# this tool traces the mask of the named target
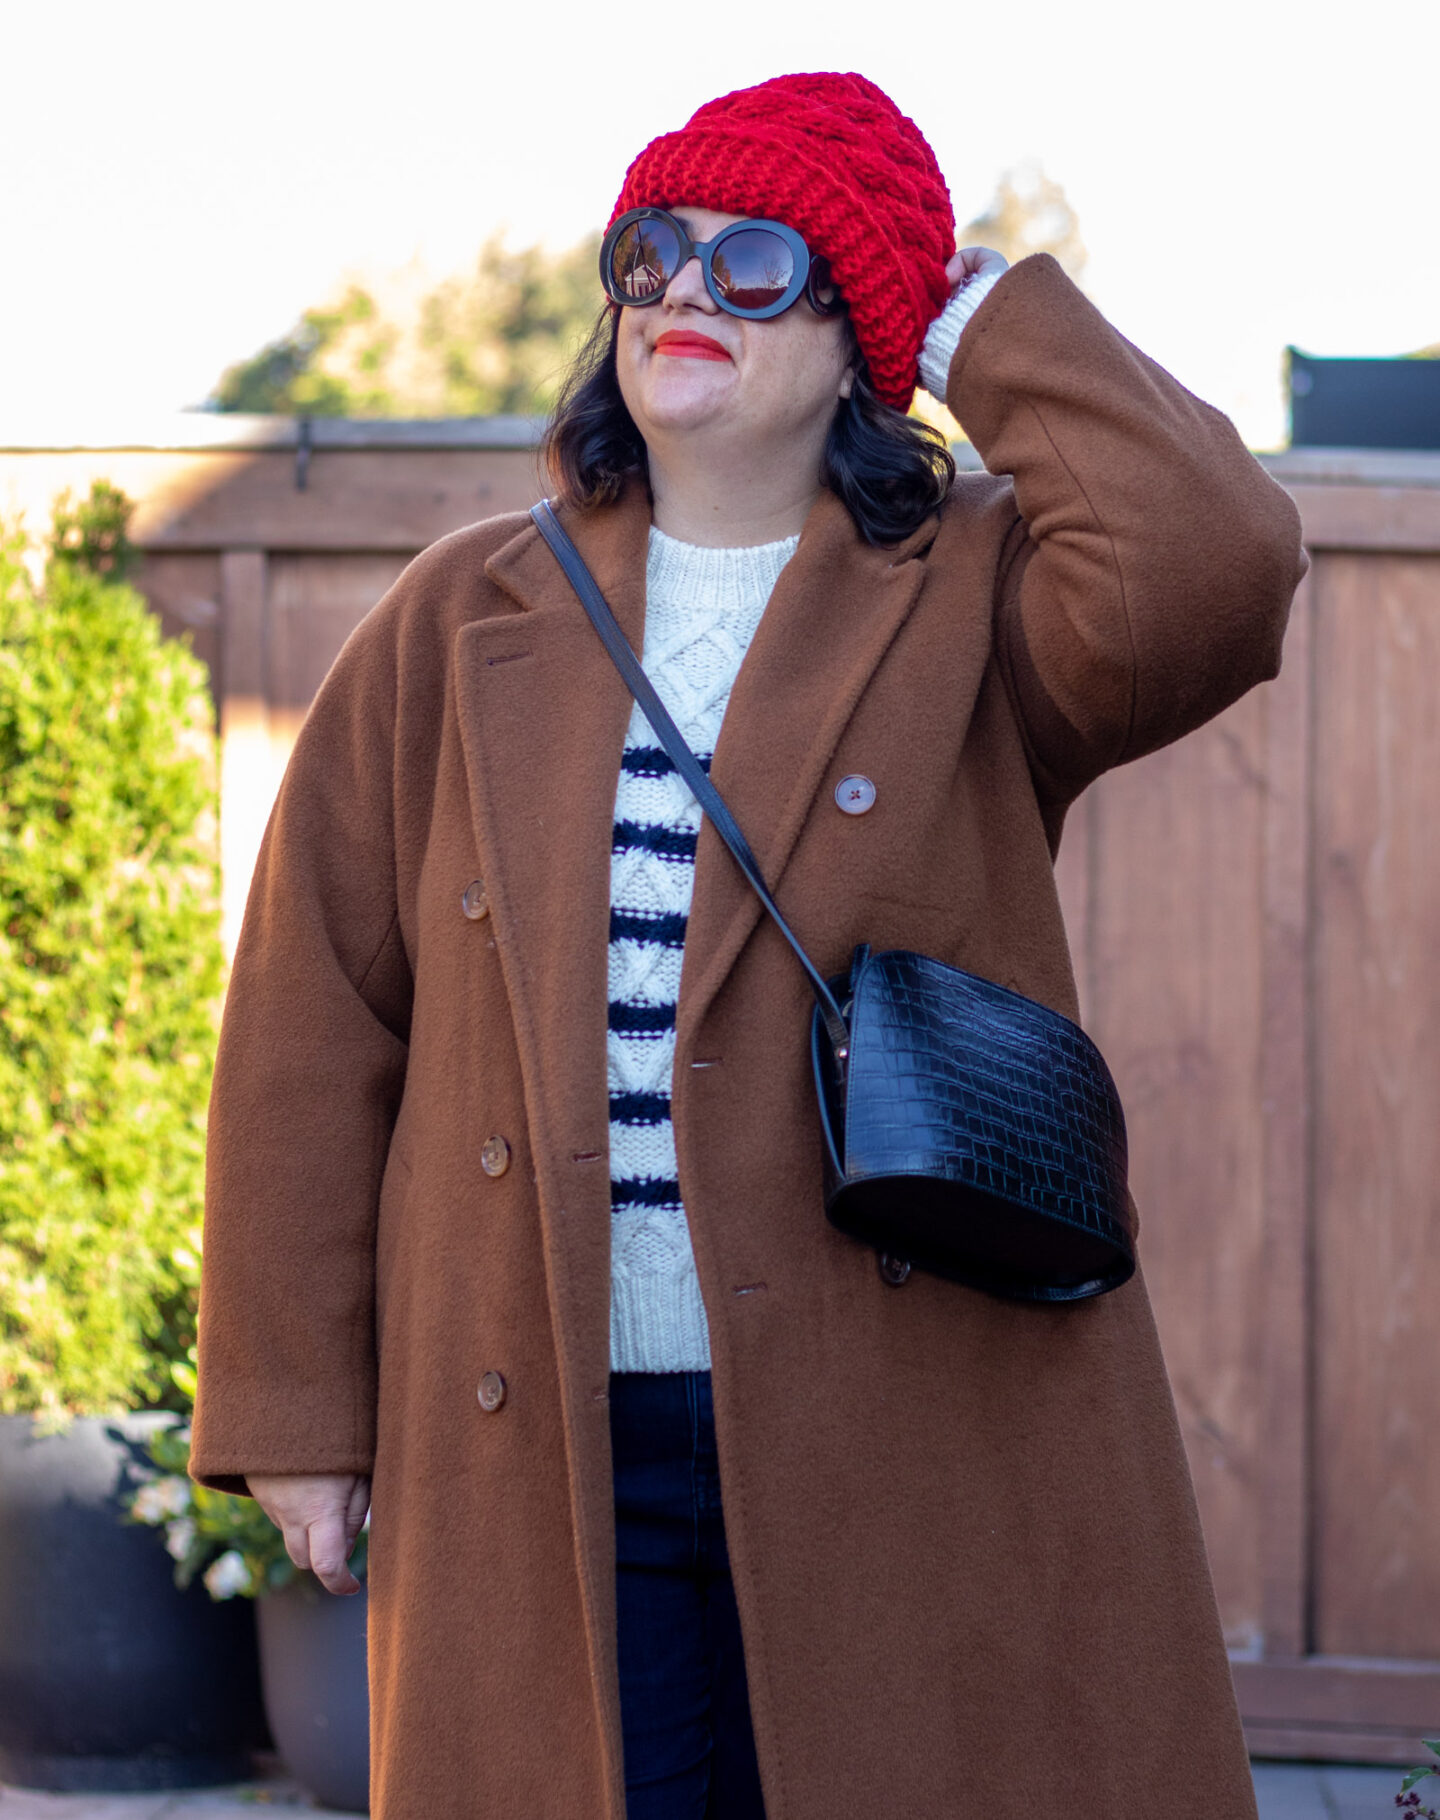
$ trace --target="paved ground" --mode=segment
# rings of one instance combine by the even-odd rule
[[[1401,1766],[1383,1769],[1326,1765],[1255,1763],[1253,1769],[1261,1820],[1387,1820],[1396,1820],[1394,1801],[1405,1771]],[[1437,1788],[1435,1781],[1420,1784],[1419,1792]]]
[[[275,1770],[253,1782],[214,1789],[143,1795],[61,1795],[0,1786],[0,1820],[261,1820],[266,1809],[288,1810],[293,1814],[321,1812],[294,1783]],[[1259,1763],[1254,1766],[1260,1820],[1395,1820],[1393,1798],[1401,1781],[1401,1770],[1291,1764]]]

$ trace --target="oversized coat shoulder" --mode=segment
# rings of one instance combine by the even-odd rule
[[[369,1597],[375,1812],[384,1820],[622,1820],[608,1412],[609,1229],[605,1036],[610,822],[630,700],[538,533],[518,516],[461,530],[421,556],[340,653],[301,733],[265,839],[233,971],[213,1098],[193,1472],[207,1484],[244,1491],[246,1472],[361,1472],[373,1475]],[[726,1518],[769,1820],[1019,1820],[1037,1796],[1071,1820],[1251,1820],[1253,1802],[1195,1507],[1141,1270],[1121,1291],[1069,1309],[1020,1308],[917,1273],[898,1291],[823,1217],[803,975],[708,825],[700,836],[677,1019],[673,1106],[679,1171],[710,1331]],[[821,496],[735,681],[711,772],[816,964],[838,972],[857,941],[920,949],[1077,1012],[1052,863],[1067,806],[1096,775],[1179,736],[1276,671],[1289,601],[1304,568],[1297,514],[1226,421],[1115,332],[1045,255],[1007,271],[963,332],[949,402],[986,461],[903,546],[866,548],[836,498]],[[617,505],[568,520],[632,643],[643,643],[646,498],[634,487]],[[833,787],[857,771],[877,786],[865,817],[839,814]],[[475,1394],[489,1372],[505,1382],[498,1408]]]

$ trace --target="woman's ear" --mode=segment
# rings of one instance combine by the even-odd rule
[[[843,322],[843,356],[846,363],[838,389],[839,398],[848,399],[852,396],[861,364],[860,349],[852,321],[846,313]]]

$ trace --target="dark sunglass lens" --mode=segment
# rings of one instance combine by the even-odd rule
[[[632,223],[621,231],[611,248],[610,267],[615,293],[645,303],[658,296],[675,273],[680,249],[678,237],[670,223],[657,218],[645,218]]]
[[[727,237],[713,255],[711,269],[717,289],[727,302],[740,309],[760,309],[779,301],[792,282],[795,270],[794,256],[784,240],[766,229],[747,229]]]

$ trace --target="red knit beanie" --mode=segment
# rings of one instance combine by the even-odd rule
[[[933,152],[915,124],[875,85],[857,74],[787,74],[702,105],[683,128],[654,139],[630,166],[611,219],[636,206],[690,207],[779,220],[800,233],[813,253],[828,258],[880,398],[899,409],[907,410],[917,381],[917,358],[928,327],[949,297],[944,265],[955,249],[955,222],[950,197]]]

